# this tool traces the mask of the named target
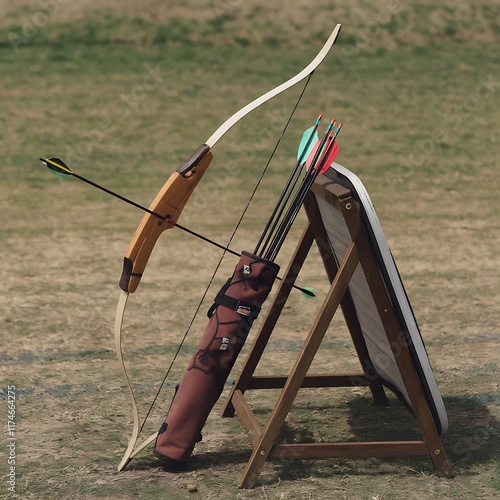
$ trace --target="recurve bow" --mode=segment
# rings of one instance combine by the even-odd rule
[[[161,219],[149,213],[145,214],[136,231],[125,254],[120,284],[121,291],[115,319],[115,345],[118,358],[131,399],[134,425],[127,449],[118,467],[120,472],[132,458],[156,438],[156,432],[136,447],[140,432],[139,414],[135,396],[125,367],[122,350],[122,325],[128,296],[136,290],[143,274],[149,258],[158,238],[163,231],[173,228],[193,192],[212,161],[211,150],[224,134],[246,115],[277,95],[311,75],[328,54],[339,34],[342,25],[337,24],[323,47],[311,62],[295,76],[246,105],[229,118],[210,136],[206,142],[197,148],[182,167],[172,174],[156,196],[149,208],[151,212],[163,215],[173,223]]]

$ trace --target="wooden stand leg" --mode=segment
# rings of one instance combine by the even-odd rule
[[[392,348],[395,359],[418,423],[438,475],[449,477],[454,477],[454,473],[448,460],[423,391],[406,343],[404,339],[392,304],[388,295],[365,233],[360,231],[352,231],[351,235],[361,256],[361,263],[373,297],[377,297],[375,303],[385,331],[389,344]]]
[[[291,371],[286,383],[262,433],[257,440],[251,457],[241,477],[240,487],[245,488],[252,487],[260,472],[267,458],[285,419],[289,411],[325,334],[345,292],[351,277],[359,261],[354,245],[352,243],[348,251],[333,283],[299,355]]]

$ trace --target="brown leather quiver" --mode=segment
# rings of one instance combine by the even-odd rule
[[[251,327],[271,289],[279,270],[279,265],[249,253],[243,252],[232,276],[217,295],[214,303],[208,312],[209,322],[197,348],[179,385],[166,419],[159,431],[155,446],[154,453],[169,470],[182,469],[188,460],[197,441],[201,439],[201,431],[212,408],[222,392],[225,382],[244,343]]]

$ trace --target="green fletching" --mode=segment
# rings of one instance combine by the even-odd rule
[[[310,141],[311,135],[314,131],[315,127],[313,126],[306,130],[303,134],[298,150],[297,159],[300,160],[301,158],[303,163],[307,159],[314,146],[319,138],[317,131]],[[304,149],[307,147],[307,150]]]
[[[314,288],[310,287],[303,287],[302,295],[303,295],[307,298],[314,298],[316,297]]]
[[[57,176],[63,178],[74,175],[71,169],[59,158],[55,157],[53,157],[46,159],[40,158],[40,161],[48,168]]]

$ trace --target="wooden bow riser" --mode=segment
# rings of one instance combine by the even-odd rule
[[[161,233],[174,227],[174,225],[151,214],[146,213],[138,227],[129,245],[124,258],[124,265],[120,282],[120,288],[127,292],[132,293],[136,290],[153,249]],[[154,212],[167,218],[175,224],[191,195],[196,188],[211,162],[213,154],[207,150],[200,159],[198,164],[192,167],[184,174],[180,172],[184,167],[173,173],[150,205],[149,209]]]

